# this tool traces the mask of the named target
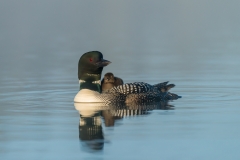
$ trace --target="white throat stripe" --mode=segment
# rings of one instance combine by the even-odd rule
[[[91,83],[96,84],[100,84],[101,86],[101,80],[96,80],[98,81],[94,81]],[[82,83],[87,82],[85,80],[81,80],[80,78],[79,83],[79,84]]]

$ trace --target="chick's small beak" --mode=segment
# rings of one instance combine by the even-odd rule
[[[94,64],[98,67],[104,67],[111,63],[110,61],[102,59],[102,60]]]

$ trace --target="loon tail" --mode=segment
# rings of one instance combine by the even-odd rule
[[[168,84],[169,81],[166,81],[166,82],[155,84],[154,87],[156,87],[162,92],[168,92],[171,88],[175,87],[175,84]]]
[[[164,100],[175,100],[179,98],[181,98],[181,96],[179,96],[176,94],[168,92],[171,88],[175,87],[175,84],[168,84],[169,81],[165,81],[167,82],[159,83],[152,86],[157,87],[158,90],[164,93],[166,93],[165,97],[164,95]]]

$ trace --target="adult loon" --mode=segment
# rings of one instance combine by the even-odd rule
[[[114,74],[109,72],[105,74],[104,77],[101,82],[101,86],[102,92],[105,92],[112,88],[116,86],[123,85],[123,81],[122,79],[117,77],[113,75]]]
[[[168,82],[159,83],[154,85],[152,85],[142,82],[129,83],[121,85],[114,87],[106,92],[101,93],[101,74],[104,67],[111,63],[110,61],[104,60],[101,52],[97,51],[91,51],[82,55],[79,60],[78,67],[78,75],[80,86],[80,90],[74,98],[74,102],[92,102],[115,103],[123,102],[128,103],[141,103],[156,102],[166,100],[172,100],[180,98],[178,95],[168,92],[169,89],[175,86],[174,84],[167,85]]]

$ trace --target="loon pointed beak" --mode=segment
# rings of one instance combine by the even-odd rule
[[[94,64],[98,67],[104,67],[111,63],[110,61],[102,59],[102,60]]]

